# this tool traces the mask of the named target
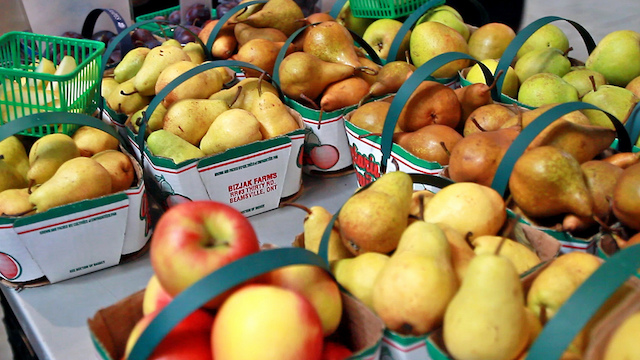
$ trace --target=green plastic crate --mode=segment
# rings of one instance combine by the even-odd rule
[[[21,32],[9,32],[0,37],[0,125],[30,114],[42,112],[71,112],[92,115],[97,107],[98,83],[101,79],[100,69],[101,57],[105,47],[104,43],[92,40],[78,39]],[[38,62],[44,58],[51,60],[57,66],[65,53],[75,58],[77,65],[73,71],[65,75],[57,75],[35,72]],[[24,135],[40,137],[48,134],[60,132],[70,134],[78,127],[69,125],[35,127],[20,133]]]
[[[366,18],[373,18],[377,19],[382,18],[388,18],[395,19],[412,14],[412,13],[429,0],[349,0],[352,13],[355,17]]]
[[[149,23],[139,27],[150,31],[159,36],[164,36],[165,34],[168,36],[173,36],[174,26],[175,25],[165,24]],[[142,15],[135,18],[135,22],[139,22],[147,20],[151,20],[158,16],[163,16],[167,19],[173,11],[180,9],[180,5]],[[211,15],[212,19],[217,19],[217,12],[215,9],[211,9]]]

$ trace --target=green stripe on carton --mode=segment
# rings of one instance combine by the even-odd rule
[[[128,200],[128,196],[123,192],[114,194],[94,199],[85,200],[53,208],[43,213],[35,214],[27,217],[16,219],[15,223],[15,227],[30,225],[39,222],[52,219],[87,210],[119,202],[124,200]]]
[[[302,117],[306,119],[311,119],[315,120],[319,119],[320,115],[320,110],[313,109],[301,104],[295,100],[294,100],[286,96],[284,98],[284,102],[286,105],[299,112]],[[345,114],[358,107],[356,104],[351,106],[329,112],[323,112],[322,117],[324,119],[331,119]]]
[[[197,158],[186,160],[177,164],[171,159],[169,158],[153,155],[149,149],[145,145],[144,152],[149,158],[152,164],[161,167],[174,170],[177,170],[200,160],[200,158]]]
[[[17,218],[7,217],[0,217],[0,226],[3,225],[13,224]]]
[[[390,339],[394,343],[404,348],[407,348],[419,343],[423,343],[426,342],[427,337],[426,335],[420,336],[408,336],[402,335],[388,329],[384,329],[384,339]]]
[[[267,140],[255,142],[228,150],[215,156],[204,158],[198,163],[198,169],[208,166],[229,160],[266,150],[274,147],[291,143],[291,139],[287,136],[282,136]]]

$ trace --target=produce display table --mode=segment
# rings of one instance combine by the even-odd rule
[[[2,290],[34,350],[40,360],[85,360],[91,358],[95,352],[89,333],[86,321],[100,308],[106,307],[127,296],[145,287],[152,274],[148,253],[142,257],[134,261],[51,285],[25,289],[18,291],[2,286]],[[285,207],[249,217],[261,242],[282,246],[289,246],[302,228],[305,212],[293,207]],[[354,173],[344,176],[331,178],[303,177],[303,190],[301,195],[295,202],[308,206],[319,205],[334,213],[356,189],[356,181]]]

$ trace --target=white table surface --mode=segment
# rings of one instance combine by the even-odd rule
[[[95,358],[95,352],[88,330],[87,319],[93,316],[95,312],[145,287],[148,280],[152,274],[148,253],[140,258],[131,262],[54,284],[17,291],[0,285],[1,288],[33,348],[40,360],[52,359],[59,360],[85,360]],[[325,178],[303,176],[303,192],[294,202],[308,206],[319,205],[334,213],[356,189],[356,176],[352,173],[341,177]],[[288,246],[293,242],[295,235],[302,232],[305,212],[293,207],[284,207],[250,217],[259,239],[263,243],[270,243],[280,246]]]

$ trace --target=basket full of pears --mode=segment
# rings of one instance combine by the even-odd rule
[[[1,279],[4,284],[11,286],[33,286],[56,282],[106,268],[136,256],[143,252],[150,236],[153,211],[147,199],[141,166],[125,148],[126,143],[112,127],[85,114],[51,112],[26,116],[0,127],[0,145],[2,173],[2,186],[0,194],[0,232],[3,238]],[[51,124],[68,124],[78,128],[71,134],[57,133],[45,135],[35,140],[14,135],[37,124],[42,127]]]
[[[382,319],[386,326],[383,354],[400,359],[426,357],[425,340],[428,334],[440,327],[448,304],[466,277],[471,276],[469,269],[474,258],[495,252],[497,247],[513,268],[517,279],[557,256],[561,245],[552,237],[526,225],[507,219],[505,202],[497,192],[489,187],[469,182],[455,183],[438,176],[391,171],[359,190],[347,200],[338,212],[328,215],[320,208],[313,206],[304,224],[304,234],[297,242],[327,258],[338,282],[346,289],[372,309]],[[414,189],[419,184],[423,190]]]

